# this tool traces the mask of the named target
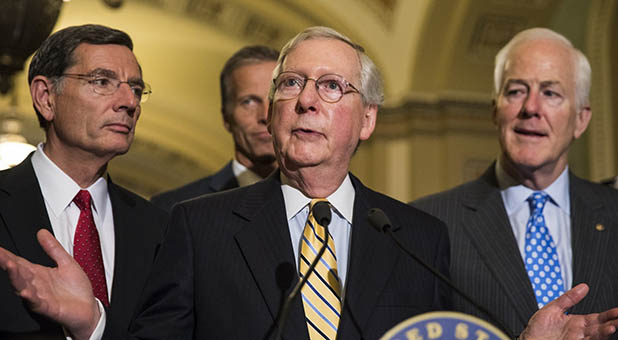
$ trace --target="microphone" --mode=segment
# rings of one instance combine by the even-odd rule
[[[329,203],[325,201],[321,201],[314,204],[311,212],[317,223],[324,227],[326,237],[316,256],[302,279],[297,283],[292,291],[288,296],[278,316],[276,323],[278,326],[277,332],[275,336],[275,340],[282,339],[282,333],[292,301],[298,294],[301,289],[306,283],[309,277],[313,272],[319,261],[323,255],[327,247],[327,243],[329,232],[328,226],[331,220],[331,212]]]
[[[387,233],[394,241],[398,247],[438,278],[467,301],[489,317],[495,325],[502,329],[507,334],[511,334],[506,330],[508,330],[497,318],[484,307],[478,303],[456,286],[444,275],[409,250],[397,237],[391,230],[392,225],[389,219],[381,209],[377,208],[371,208],[368,213],[368,219],[371,225],[376,229],[381,232]]]

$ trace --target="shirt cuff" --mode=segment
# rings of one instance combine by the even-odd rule
[[[99,322],[98,322],[96,327],[89,339],[90,340],[98,340],[102,339],[105,328],[106,322],[106,315],[105,310],[102,304],[99,300],[95,298],[97,302],[97,304],[100,314]]]

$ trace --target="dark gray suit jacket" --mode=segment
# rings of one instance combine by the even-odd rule
[[[138,299],[153,261],[156,250],[162,239],[168,215],[145,200],[113,183],[108,178],[108,189],[113,209],[115,238],[115,260],[110,307],[107,311],[107,322],[104,337],[108,339],[126,339],[129,324]],[[39,185],[33,169],[30,156],[23,162],[14,168],[0,172],[0,246],[34,263],[52,267],[56,264],[47,256],[38,243],[36,237],[37,231],[43,228],[53,233]],[[20,338],[31,339],[66,339],[60,326],[30,311],[23,300],[15,294],[5,271],[0,270],[0,339]]]
[[[439,218],[447,225],[451,242],[451,277],[454,282],[506,325],[511,336],[519,335],[532,315],[537,309],[536,301],[501,197],[493,165],[480,178],[450,190],[418,200],[413,205]],[[573,285],[584,282],[591,286],[588,296],[573,309],[573,313],[587,313],[603,311],[618,305],[618,191],[604,186],[583,180],[570,174],[570,195],[573,262]],[[459,297],[454,296],[454,309],[489,319],[479,311]]]
[[[132,336],[143,339],[270,339],[276,331],[275,322],[283,302],[298,279],[278,170],[273,175],[254,185],[205,196],[178,204],[174,210],[171,224],[144,292],[141,311],[131,327]],[[376,230],[367,221],[367,211],[373,207],[379,207],[387,213],[395,227],[395,232],[405,244],[428,262],[447,275],[448,269],[448,238],[445,226],[429,215],[367,188],[352,176],[355,193],[348,272],[338,339],[377,339],[387,330],[406,318],[428,311],[450,308],[450,291],[422,267],[399,250],[388,236]],[[284,340],[308,339],[308,333],[301,300],[298,296],[293,302],[283,334]]]
[[[232,161],[230,161],[221,169],[217,173],[190,183],[178,188],[156,195],[151,198],[151,202],[157,206],[169,212],[170,212],[175,204],[185,200],[191,199],[206,194],[227,190],[238,187],[239,185],[232,169]]]

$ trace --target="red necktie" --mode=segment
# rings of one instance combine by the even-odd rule
[[[99,236],[94,221],[91,208],[91,194],[86,190],[80,190],[73,200],[73,201],[81,210],[75,233],[73,250],[75,259],[80,265],[90,280],[93,290],[94,295],[102,302],[104,306],[109,307],[109,303],[106,282],[104,267],[102,256]]]

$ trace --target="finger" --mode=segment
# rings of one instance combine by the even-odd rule
[[[589,288],[585,283],[581,283],[568,291],[547,305],[548,309],[551,306],[560,308],[564,312],[578,303],[588,294]]]
[[[604,323],[608,321],[616,321],[617,318],[618,320],[618,308],[614,308],[609,310],[608,310],[599,314],[598,319],[600,323]]]
[[[7,267],[11,261],[13,264],[15,261],[16,256],[12,253],[5,249],[1,247],[0,248],[0,266],[3,270],[7,270]]]
[[[65,265],[71,262],[73,259],[66,251],[53,235],[46,229],[42,229],[37,232],[37,238],[39,243],[43,249],[55,262],[59,266]]]

